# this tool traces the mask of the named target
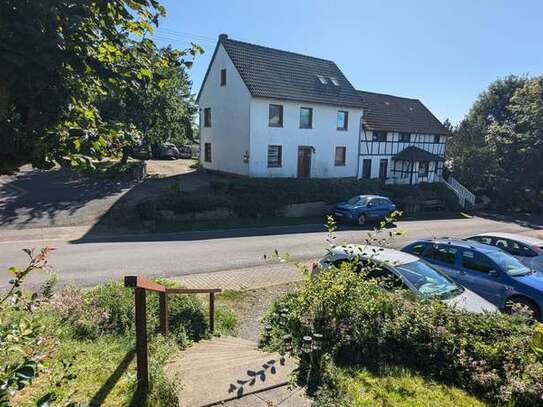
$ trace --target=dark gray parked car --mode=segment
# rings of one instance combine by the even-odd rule
[[[180,154],[179,150],[178,149],[174,144],[170,143],[165,143],[161,145],[160,146],[158,152],[158,158],[161,159],[175,159],[179,158]]]
[[[142,160],[147,160],[152,158],[152,150],[150,145],[146,144],[141,144],[133,149],[131,154],[131,157]]]
[[[189,145],[180,145],[177,147],[179,151],[179,158],[188,159],[192,158],[192,147]]]

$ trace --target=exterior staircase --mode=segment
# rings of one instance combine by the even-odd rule
[[[259,350],[254,342],[239,338],[231,337],[222,337],[201,341],[185,351],[165,366],[165,371],[168,378],[177,386],[180,406],[186,407],[201,406],[209,406],[224,403],[228,406],[228,400],[234,400],[288,384],[290,375],[297,366],[296,361],[291,357],[277,353],[270,353]],[[261,405],[254,401],[244,405]],[[308,405],[290,403],[287,405]],[[282,404],[274,402],[273,406]],[[304,403],[303,396],[299,400]]]
[[[447,187],[455,193],[458,198],[459,204],[464,208],[469,209],[474,207],[476,198],[474,194],[461,184],[453,177],[449,175],[448,179],[441,177],[439,178],[440,182],[444,183]]]

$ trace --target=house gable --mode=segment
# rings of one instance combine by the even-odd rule
[[[229,39],[221,34],[219,42],[227,52],[252,96],[302,102],[316,103],[357,108],[362,108],[362,103],[356,91],[334,62],[327,60]]]

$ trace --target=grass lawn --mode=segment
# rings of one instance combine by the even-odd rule
[[[476,398],[457,388],[437,383],[412,373],[408,370],[399,368],[390,368],[380,374],[376,374],[364,369],[344,370],[340,368],[338,373],[339,385],[345,396],[345,405],[354,407],[379,406],[402,407],[434,406],[447,407],[477,407],[486,405]]]
[[[39,399],[50,393],[54,393],[54,404],[63,405],[70,402],[93,406],[135,406],[144,405],[145,401],[136,392],[136,361],[134,349],[135,341],[133,336],[106,335],[94,340],[80,340],[69,338],[59,338],[59,345],[52,357],[44,362],[42,371],[35,381],[16,396],[12,405],[29,406],[36,406]],[[162,374],[162,367],[169,357],[175,356],[179,349],[173,341],[168,341],[158,336],[150,342],[150,367],[153,383],[150,398],[146,401],[148,405],[166,406],[175,405],[175,396]]]
[[[31,316],[34,325],[40,326],[41,338],[40,354],[44,355],[37,375],[30,384],[15,394],[10,404],[14,406],[43,406],[47,405],[74,406],[178,406],[175,388],[165,377],[163,366],[194,341],[207,338],[208,305],[205,299],[194,295],[183,295],[171,296],[169,301],[170,321],[170,334],[166,337],[156,334],[158,297],[151,294],[147,296],[147,311],[150,388],[146,399],[135,390],[137,385],[133,299],[135,295],[120,282],[111,282],[87,289],[65,287],[58,289],[30,314],[25,313],[24,309],[9,310],[3,317],[17,320]],[[217,304],[215,329],[217,335],[230,335],[237,325],[236,316],[226,304]],[[163,284],[174,286],[174,282],[159,280]]]

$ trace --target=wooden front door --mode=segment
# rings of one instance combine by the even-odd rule
[[[367,179],[371,178],[371,159],[364,159],[363,162],[362,174],[362,178]]]
[[[380,161],[379,174],[379,178],[383,180],[387,178],[388,168],[388,159],[381,159]]]
[[[298,161],[297,176],[300,178],[309,178],[311,173],[311,161],[312,151],[311,147],[303,146],[298,146]]]

